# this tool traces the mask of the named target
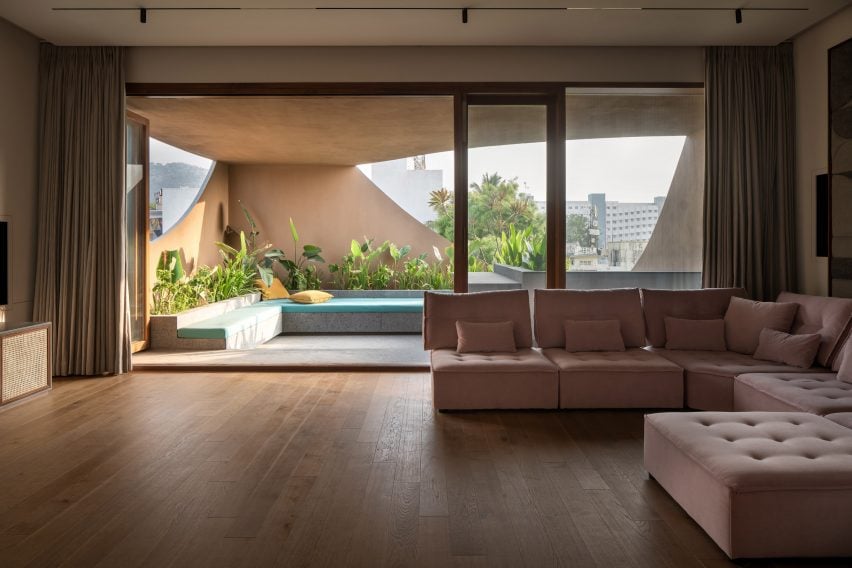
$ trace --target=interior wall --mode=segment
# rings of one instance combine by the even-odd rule
[[[411,257],[426,252],[432,259],[432,247],[437,246],[442,252],[450,243],[408,214],[371,182],[358,168],[349,166],[285,165],[235,165],[230,166],[230,218],[235,230],[248,230],[240,205],[241,201],[258,225],[260,242],[270,242],[293,258],[294,245],[289,228],[289,218],[293,219],[300,237],[300,247],[305,244],[315,244],[323,249],[322,255],[328,263],[339,263],[343,255],[349,253],[351,240],[355,239],[361,242],[365,237],[373,238],[377,244],[389,240],[400,246],[412,245]],[[321,271],[327,274],[327,270],[322,266]]]
[[[702,82],[704,76],[703,49],[693,47],[281,47],[131,47],[127,53],[127,81],[144,83],[195,82],[396,82],[560,81],[605,82]]]
[[[229,165],[224,163],[216,163],[205,188],[197,201],[183,218],[167,232],[149,244],[148,255],[147,277],[150,291],[156,280],[156,269],[161,253],[167,250],[180,250],[185,269],[188,274],[200,265],[214,266],[219,263],[220,257],[215,243],[223,241],[225,229],[229,221]]]
[[[38,60],[39,42],[35,37],[0,18],[0,218],[10,222],[10,275],[9,304],[5,312],[0,311],[0,321],[19,322],[31,320],[35,270],[37,186],[38,182],[37,171]]]
[[[797,182],[796,197],[798,253],[798,286],[802,293],[825,295],[828,290],[828,259],[816,257],[815,188],[815,175],[828,172],[828,72],[827,55],[828,49],[852,37],[852,7],[849,7],[796,37],[794,41],[797,127],[796,159],[797,163]]]

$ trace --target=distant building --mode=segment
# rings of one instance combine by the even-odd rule
[[[400,159],[372,164],[371,181],[398,205],[415,218],[422,223],[435,219],[437,215],[428,204],[430,192],[441,189],[443,185],[443,170],[432,170],[426,169],[425,156],[417,156],[412,159]]]
[[[179,187],[177,188],[163,188],[155,192],[149,213],[151,225],[152,238],[162,235],[179,222],[192,205],[201,188],[196,187]]]

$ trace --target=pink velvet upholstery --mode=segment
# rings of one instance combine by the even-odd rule
[[[837,371],[839,379],[849,382],[852,382],[852,334],[848,334],[838,351],[837,354],[832,362],[832,370]]]
[[[726,351],[725,331],[724,320],[720,318],[712,319],[689,319],[665,317],[666,340],[665,349],[684,350]]]
[[[464,409],[497,409],[558,408],[558,372],[556,366],[535,349],[525,348],[512,353],[479,354],[459,353],[452,349],[439,349],[431,351],[431,359],[434,407],[441,410]]]
[[[723,318],[726,312],[732,296],[745,297],[745,291],[741,288],[721,288],[717,289],[687,290],[663,290],[641,289],[641,295],[645,318],[648,343],[655,347],[664,347],[667,342],[664,317],[671,317],[689,319],[714,319]]]
[[[800,334],[807,333],[819,333],[823,338],[817,358],[817,364],[828,368],[831,364],[832,358],[838,350],[840,339],[849,324],[852,313],[852,299],[814,296],[784,292],[777,297],[777,302],[794,302],[800,305],[790,333]]]
[[[737,377],[734,384],[734,409],[738,411],[802,411],[820,415],[838,412],[852,411],[852,384],[837,380],[834,373],[807,372],[809,373],[764,373],[744,374]]]
[[[733,380],[735,376],[745,373],[762,372],[771,373],[775,372],[786,373],[802,372],[800,368],[777,363],[757,360],[750,356],[732,352],[690,351],[668,350],[651,348],[652,351],[685,369],[685,394],[687,407],[700,410],[717,410],[730,411],[734,409],[733,388]]]
[[[456,349],[458,342],[456,321],[477,322],[491,322],[512,321],[514,325],[515,345],[519,349],[532,347],[532,330],[530,316],[529,295],[526,290],[513,290],[460,294],[453,294],[426,292],[424,298],[423,336],[425,349],[438,349],[449,348]]]
[[[565,333],[563,325],[565,320],[619,320],[621,324],[621,333],[626,347],[641,347],[645,345],[645,324],[638,289],[592,290],[546,290],[536,289],[534,297],[535,325],[536,339],[540,348],[564,347]]]
[[[704,412],[700,413],[666,413],[647,415],[645,422],[645,468],[730,558],[851,556],[852,550],[849,528],[852,524],[852,431],[824,418],[805,413],[743,413]]]
[[[512,321],[500,322],[469,322],[457,321],[456,326],[458,341],[457,351],[461,353],[516,352],[516,348]]]
[[[766,328],[787,333],[790,329],[798,309],[798,304],[792,303],[759,302],[741,298],[732,298],[724,319],[727,348],[732,351],[750,355],[754,353],[758,345],[761,331]]]
[[[820,347],[821,338],[820,334],[790,334],[766,328],[760,332],[759,344],[753,355],[755,359],[777,362],[786,364],[804,369],[808,369],[812,366],[817,353]]]
[[[826,418],[834,422],[852,430],[852,412],[842,412],[840,413],[834,413],[825,415],[825,419]]]
[[[584,321],[572,320],[564,320],[564,347],[566,351],[572,352],[595,351],[625,351],[625,346],[621,332],[619,320],[588,320]]]
[[[571,353],[559,348],[543,350],[544,355],[559,367],[559,390],[560,408],[681,408],[683,404],[683,387],[682,368],[644,349],[633,348],[619,352],[585,352]]]

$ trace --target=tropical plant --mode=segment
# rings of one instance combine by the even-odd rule
[[[533,227],[528,227],[520,232],[515,228],[514,224],[510,224],[508,236],[504,231],[501,235],[499,246],[494,256],[494,261],[506,265],[524,268],[530,270],[544,270],[546,265],[545,250],[545,240],[542,235],[533,235]]]
[[[299,235],[294,222],[290,217],[289,225],[294,244],[293,260],[287,258],[282,254],[277,259],[287,273],[287,278],[285,284],[288,288],[296,290],[317,289],[321,287],[321,280],[316,263],[326,262],[321,255],[322,250],[318,245],[308,244],[303,246],[300,254],[298,250]]]
[[[222,260],[219,266],[215,267],[210,277],[212,297],[211,301],[219,301],[252,292],[256,289],[254,282],[258,276],[255,253],[248,250],[246,234],[240,231],[240,248],[236,249],[222,242],[217,243]]]

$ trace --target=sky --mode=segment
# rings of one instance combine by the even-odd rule
[[[637,202],[651,202],[655,196],[666,196],[685,141],[685,136],[661,136],[578,140],[566,140],[566,191],[568,200],[585,201],[589,193],[606,192],[608,201]],[[480,180],[485,173],[498,173],[505,178],[517,177],[522,190],[532,194],[539,201],[544,201],[546,196],[546,144],[542,142],[471,149],[469,156],[469,179],[473,182]],[[452,151],[426,155],[426,168],[443,170],[444,187],[452,190],[454,165]],[[359,166],[369,177],[370,165]]]
[[[152,137],[149,146],[149,161],[152,163],[169,163],[176,162],[189,164],[207,169],[211,166],[212,160],[180,149],[169,145]]]

